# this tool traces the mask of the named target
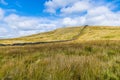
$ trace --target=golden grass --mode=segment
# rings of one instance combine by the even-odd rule
[[[97,27],[93,26],[95,27],[87,27],[79,37],[77,40],[66,42],[57,43],[39,44],[35,45],[15,46],[0,46],[0,80],[120,80],[120,32],[120,28],[118,27]],[[59,29],[51,32],[38,34],[30,36],[19,38],[7,40],[1,40],[0,43],[14,43],[18,41],[28,42],[30,41],[34,42],[35,41],[42,41],[42,40],[46,41],[53,40],[57,40],[70,39],[80,31],[80,27],[74,27],[76,28],[71,28]]]
[[[66,27],[68,28],[63,28],[48,32],[37,34],[29,36],[17,38],[12,39],[0,40],[0,44],[4,43],[5,44],[21,43],[30,42],[45,42],[52,41],[65,40],[70,39],[79,33],[80,31],[83,27]],[[120,40],[120,27],[111,27],[103,26],[105,27],[101,26],[97,27],[99,26],[88,26],[79,37],[80,38],[76,41],[80,42],[78,41],[83,41],[87,40],[85,41],[92,40]]]
[[[36,45],[16,46],[0,47],[0,80],[119,80],[120,78],[120,41],[104,41],[98,40],[100,41],[95,40],[97,41],[76,42],[60,43],[53,43]]]
[[[22,37],[20,38],[8,39],[4,40],[0,40],[0,43],[8,44],[17,43],[34,42],[45,42],[52,41],[65,40],[70,39],[74,36],[78,34],[82,27],[73,27],[69,28],[63,28],[59,29],[49,32],[42,33],[29,36]]]
[[[93,27],[89,27],[85,29],[84,34],[79,37],[79,40],[120,40],[120,27],[102,27],[98,26],[100,27],[95,26]]]

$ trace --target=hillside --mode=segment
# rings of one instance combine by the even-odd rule
[[[9,44],[18,43],[33,42],[45,42],[54,41],[67,40],[72,39],[72,38],[80,33],[80,30],[84,27],[69,27],[65,28],[61,28],[53,31],[47,32],[36,34],[29,36],[22,37],[18,38],[8,39],[0,40],[0,44]],[[120,40],[120,27],[109,27],[105,26],[107,27],[99,26],[100,27],[96,26],[88,26],[82,33],[78,38],[77,41],[81,41],[96,40]]]
[[[97,27],[98,26],[94,27],[87,27],[84,31],[83,36],[82,34],[79,38],[79,40],[120,40],[120,27],[99,27],[101,26]]]
[[[7,44],[21,42],[27,42],[46,41],[44,42],[52,41],[67,40],[74,39],[74,41],[70,41],[59,43],[60,42],[54,43],[41,44],[33,45],[11,46],[0,46],[0,80],[120,80],[120,27],[95,27],[89,26],[83,29],[83,27],[79,27],[63,28],[55,30],[50,32],[42,33],[24,37],[11,39],[7,40],[1,40],[0,43],[4,44],[7,43]],[[77,38],[75,38],[74,37],[77,35]]]
[[[8,39],[0,40],[0,43],[9,44],[13,43],[17,43],[32,42],[45,42],[50,41],[65,40],[70,39],[74,36],[78,34],[82,27],[71,27],[69,28],[63,28],[57,29],[53,31],[41,33],[28,36],[18,38]]]

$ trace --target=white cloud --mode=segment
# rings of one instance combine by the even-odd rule
[[[74,26],[85,25],[89,24],[87,25],[96,25],[111,26],[120,26],[120,17],[119,19],[120,15],[120,12],[112,12],[108,7],[104,6],[100,6],[98,7],[92,8],[87,11],[87,14],[83,15],[84,16],[80,16],[78,15],[77,17],[73,17],[69,16],[71,17],[66,17],[61,20],[63,22],[61,24],[64,26]]]
[[[108,8],[109,7],[103,6],[99,6],[101,7],[96,7],[89,10],[88,11],[88,15],[90,15],[92,17],[100,15],[104,15],[108,13],[112,13],[111,12]]]
[[[69,18],[64,18],[63,20],[63,24],[64,26],[68,26],[77,25],[77,20],[74,20],[68,17]]]
[[[120,17],[120,13],[115,12],[117,13],[112,12],[109,8],[104,6],[99,6],[101,7],[94,8],[88,11],[88,15],[87,13],[85,17],[86,17],[86,23],[90,24],[91,25],[107,25],[111,26],[113,25],[116,26],[114,25],[119,26],[120,24],[120,19],[117,17]]]
[[[111,4],[113,3],[109,3],[107,4],[106,2],[98,0],[100,1],[96,2],[95,0],[50,0],[45,3],[46,9],[47,11],[51,13],[51,12],[56,13],[58,9],[59,11],[60,9],[60,13],[58,14],[63,15],[65,16],[63,16],[62,25],[66,26],[70,26],[71,24],[71,26],[75,25],[73,26],[80,25],[87,25],[85,24],[92,25],[105,25],[114,26],[118,26],[120,25],[120,21],[119,16],[120,18],[120,12],[115,12],[111,11],[111,7],[112,7],[116,6]],[[86,13],[85,14],[81,16],[81,13],[84,11],[88,12]],[[114,2],[113,0],[112,2]],[[74,16],[75,15],[77,16]]]
[[[0,38],[3,37],[7,37],[4,35],[7,35],[7,31],[8,33],[7,29],[2,26],[0,26]]]
[[[30,17],[22,16],[15,14],[11,14],[7,16],[4,16],[2,20],[2,24],[4,24],[4,29],[5,27],[8,31],[8,34],[12,34],[8,36],[12,37],[21,36],[25,35],[29,35],[35,33],[49,31],[57,28],[57,25],[59,21],[53,21],[49,19],[37,17]],[[0,33],[2,33],[1,30]]]
[[[93,0],[48,0],[50,1],[46,1],[45,6],[46,6],[46,10],[45,11],[47,12],[54,13],[54,14],[58,11],[56,10],[60,10],[60,13],[67,14],[76,13],[81,12],[87,10],[92,7],[92,3],[90,2]]]
[[[52,21],[48,19],[42,18],[31,17],[19,16],[15,14],[12,14],[4,18],[4,22],[6,22],[11,28],[16,29],[29,31],[27,30],[39,30],[44,28],[46,31],[47,28],[52,29],[55,27],[56,27],[56,26],[55,22]]]
[[[7,31],[8,30],[0,26],[0,29],[1,33],[6,33]]]
[[[55,29],[61,27],[68,26],[72,26],[87,25],[103,25],[116,26],[120,26],[120,11],[118,12],[113,12],[109,6],[105,5],[98,5],[94,2],[91,2],[95,0],[50,0],[46,2],[45,3],[46,9],[44,10],[51,13],[58,14],[56,13],[58,10],[60,11],[57,18],[51,19],[49,18],[37,17],[21,16],[17,14],[12,14],[12,13],[6,16],[5,17],[5,13],[7,13],[7,11],[0,8],[0,24],[4,24],[0,26],[0,34],[2,35],[6,35],[8,37],[16,37],[25,35],[29,35],[35,33],[47,31]],[[87,12],[82,15],[81,15],[83,11]],[[64,16],[61,16],[62,15]]]
[[[27,17],[29,18],[25,17],[19,16],[15,14],[12,14],[4,18],[4,20],[11,28],[16,29],[32,29],[36,28],[32,26],[36,26],[37,25],[34,25],[39,23],[39,20],[31,18]]]
[[[0,21],[4,16],[4,12],[0,7]]]
[[[80,0],[50,0],[46,2],[45,1],[46,10],[45,11],[52,13],[56,13],[56,10],[63,8],[67,6],[69,6],[74,3]]]
[[[90,4],[87,2],[83,1],[79,1],[75,3],[71,6],[65,7],[61,9],[61,12],[65,14],[68,14],[81,12],[89,9],[90,8]]]
[[[46,18],[38,17],[34,17],[22,16],[15,14],[10,14],[7,16],[5,16],[5,15],[7,11],[0,8],[0,38],[3,37],[7,38],[8,37],[16,37],[20,36],[29,35],[34,33],[43,32],[55,29],[57,28],[57,25],[59,21],[55,20],[51,20]]]

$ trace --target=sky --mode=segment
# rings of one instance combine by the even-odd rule
[[[72,26],[94,25],[111,26],[120,26],[120,0],[0,0],[0,38],[10,38],[24,36],[42,32],[50,31],[58,28]]]

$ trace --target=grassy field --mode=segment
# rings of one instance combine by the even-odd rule
[[[101,26],[97,27],[98,26],[94,27],[89,27],[85,29],[84,34],[80,36],[78,41],[81,40],[120,40],[120,27],[106,27],[108,26],[104,27],[99,27]]]
[[[63,40],[70,39],[74,36],[78,34],[79,32],[83,27],[72,27],[70,28],[63,28],[48,32],[37,34],[29,36],[28,36],[17,38],[10,39],[0,40],[0,43],[9,44],[17,43],[32,42],[46,42],[50,41]]]
[[[120,32],[119,34],[120,28],[118,27],[89,27],[84,30],[84,31],[80,37],[76,40],[68,42],[55,43],[41,44],[35,45],[15,46],[1,46],[0,49],[0,80],[120,80]],[[64,29],[60,29],[61,31],[68,30],[68,28]],[[77,28],[73,28],[75,29],[79,31],[80,27]],[[70,34],[74,34],[73,33],[70,29]],[[41,33],[41,37],[45,33]],[[68,35],[69,31],[65,33]],[[74,33],[75,34],[77,34],[77,31]],[[72,37],[67,38],[63,38],[68,39]],[[39,36],[38,34],[35,36]],[[47,35],[50,33],[45,34]],[[66,36],[64,33],[63,35]],[[61,34],[63,33],[62,31]],[[62,37],[60,38],[63,39]],[[2,44],[2,39],[1,42]],[[12,43],[14,42],[9,42]]]
[[[37,34],[29,36],[22,37],[18,38],[8,39],[0,40],[0,45],[1,43],[4,44],[2,43],[7,44],[19,43],[32,42],[46,42],[50,41],[65,40],[70,39],[74,37],[74,36],[78,34],[83,27],[83,26],[79,27],[71,27],[63,28],[48,32]],[[87,40],[85,41],[92,40],[120,40],[120,27],[111,27],[105,26],[107,27],[93,26],[95,27],[91,26],[89,26],[83,31],[82,35],[80,35],[79,39],[77,40],[78,42],[81,41]]]

